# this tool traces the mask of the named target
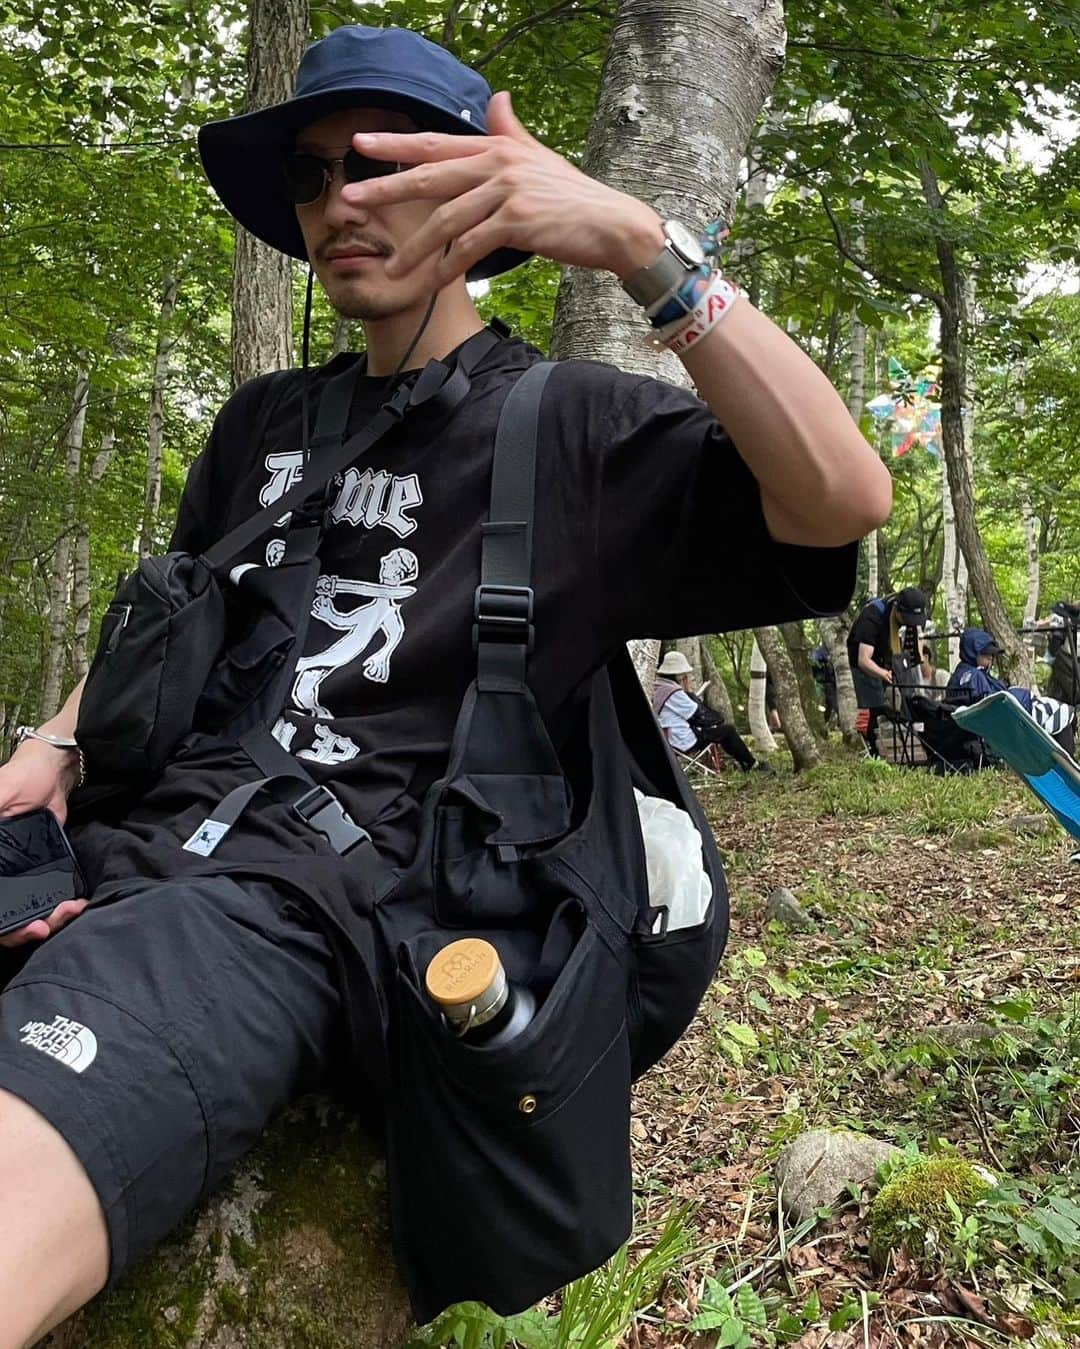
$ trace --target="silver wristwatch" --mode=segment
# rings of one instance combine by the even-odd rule
[[[702,245],[692,231],[678,221],[667,220],[662,225],[666,240],[664,248],[654,262],[633,272],[621,282],[624,290],[646,310],[665,297],[677,291],[688,278],[705,264],[706,256]]]

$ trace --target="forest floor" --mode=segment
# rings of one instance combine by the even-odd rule
[[[642,1250],[654,1241],[674,1200],[691,1203],[685,1226],[689,1243],[652,1305],[640,1307],[623,1343],[632,1347],[795,1344],[801,1348],[979,1343],[1080,1345],[1080,972],[1080,867],[1069,865],[1069,842],[1056,826],[1028,835],[1017,817],[1038,815],[1037,805],[1010,776],[993,770],[963,779],[846,758],[801,776],[727,775],[700,793],[727,863],[732,903],[732,936],[715,984],[690,1032],[636,1090],[632,1128]],[[927,1234],[913,1218],[911,1245],[933,1252],[923,1267],[902,1252],[877,1271],[868,1258],[867,1195],[853,1192],[812,1223],[795,1228],[780,1217],[774,1178],[775,1160],[787,1141],[814,1126],[862,1131],[915,1153],[960,1154],[988,1168],[1001,1184],[970,1216],[957,1214]],[[765,897],[778,885],[790,888],[814,917],[812,929],[795,933],[764,921]],[[931,1034],[944,1025],[975,1022],[996,1027],[981,1038],[943,1044]]]

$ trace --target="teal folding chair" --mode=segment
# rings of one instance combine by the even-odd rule
[[[1080,838],[1080,765],[1045,731],[1029,716],[1012,696],[1004,692],[997,692],[969,707],[953,710],[953,720],[986,742],[994,752],[1010,765],[1061,824],[1073,837]],[[1079,852],[1073,855],[1073,861],[1080,861]]]

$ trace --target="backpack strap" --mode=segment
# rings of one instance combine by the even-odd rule
[[[551,361],[533,364],[515,383],[501,409],[494,446],[489,519],[481,528],[481,579],[474,598],[473,646],[477,654],[479,690],[512,690],[524,686],[527,659],[534,642],[534,593],[531,580],[536,461],[540,409],[545,385],[555,366]]]

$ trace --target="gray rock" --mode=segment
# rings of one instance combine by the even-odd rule
[[[798,1223],[812,1216],[816,1210],[835,1202],[850,1184],[864,1185],[873,1179],[877,1168],[882,1162],[899,1153],[892,1145],[858,1133],[820,1129],[801,1134],[783,1150],[777,1162],[776,1182],[783,1207],[791,1221]]]
[[[773,890],[766,901],[765,910],[766,922],[775,921],[787,928],[797,931],[808,930],[814,926],[813,920],[790,890],[782,886]]]
[[[921,1040],[935,1042],[950,1049],[965,1050],[984,1053],[989,1052],[995,1042],[1006,1036],[1023,1044],[1030,1044],[1036,1039],[1035,1033],[1027,1027],[1019,1025],[996,1025],[982,1021],[944,1023],[935,1027],[928,1027],[918,1036]]]
[[[1003,822],[1003,828],[1016,835],[1023,835],[1046,836],[1057,831],[1057,826],[1054,820],[1048,815],[1018,815],[1010,818]]]

